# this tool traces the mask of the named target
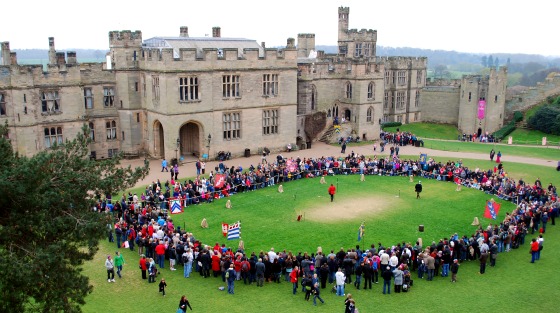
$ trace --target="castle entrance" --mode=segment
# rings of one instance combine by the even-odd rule
[[[164,132],[163,127],[160,121],[156,120],[154,123],[153,128],[153,140],[154,144],[153,149],[153,153],[154,157],[159,158],[165,158]]]
[[[477,138],[480,138],[482,134],[482,130],[479,126],[477,133]]]
[[[181,127],[179,133],[179,157],[185,159],[188,157],[200,157],[201,153],[200,138],[200,128],[198,124],[193,122],[188,122]]]

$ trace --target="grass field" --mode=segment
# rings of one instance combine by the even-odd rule
[[[512,132],[508,137],[511,136],[514,144],[538,145],[542,145],[542,138],[545,137],[547,138],[547,145],[552,146],[556,146],[557,149],[560,145],[560,136],[548,134],[536,130],[520,129],[518,128]]]
[[[497,152],[501,151],[503,160],[507,162],[507,157],[513,155],[517,156],[549,160],[560,160],[560,148],[556,147],[533,147],[517,146],[502,144],[483,143],[473,142],[447,141],[424,139],[425,147],[436,150],[460,152],[469,152],[489,154],[490,150],[493,149]]]
[[[391,132],[396,132],[397,127],[401,131],[410,132],[421,138],[433,138],[438,139],[457,140],[458,136],[460,133],[456,127],[452,125],[446,124],[420,123],[410,123],[412,124],[407,124],[396,127],[390,127],[384,128],[384,131]]]
[[[233,248],[237,247],[237,239],[226,243],[221,234],[221,222],[231,223],[239,220],[242,224],[241,232],[247,252],[271,249],[315,252],[319,245],[325,250],[354,247],[357,243],[357,232],[361,221],[365,222],[366,230],[361,246],[379,242],[389,245],[404,241],[413,242],[422,237],[425,245],[455,233],[470,235],[476,227],[470,225],[476,215],[483,226],[496,222],[482,218],[485,202],[490,196],[474,190],[465,189],[456,193],[454,184],[423,179],[424,190],[421,201],[414,198],[413,185],[404,177],[366,176],[366,182],[360,182],[358,175],[327,177],[327,185],[321,185],[318,179],[307,179],[284,183],[284,193],[280,193],[273,187],[230,197],[234,208],[226,210],[224,198],[210,204],[188,207],[184,213],[173,216],[175,224],[193,232],[198,240],[211,245],[224,242]],[[436,309],[448,312],[471,312],[473,303],[488,310],[518,312],[534,309],[536,302],[540,311],[548,312],[557,311],[556,299],[546,290],[556,290],[557,281],[550,276],[559,264],[559,230],[550,225],[546,235],[542,259],[535,264],[529,264],[528,245],[498,256],[497,267],[488,269],[485,275],[478,275],[478,262],[466,262],[462,264],[458,276],[458,283],[453,284],[446,278],[437,277],[432,283],[414,278],[414,286],[409,293],[382,295],[382,284],[374,285],[373,290],[357,290],[351,285],[347,285],[346,293],[353,293],[361,313],[396,309],[404,304],[416,312],[432,312]],[[137,264],[138,256],[136,252],[124,251],[126,261],[124,278],[114,283],[107,283],[103,262],[106,254],[114,254],[114,244],[103,242],[95,259],[84,265],[84,272],[90,277],[94,290],[84,307],[84,312],[147,312],[152,311],[175,312],[180,296],[186,294],[197,311],[259,312],[274,309],[302,312],[340,312],[343,308],[343,299],[323,289],[322,297],[327,303],[314,308],[311,302],[303,301],[303,292],[294,297],[291,293],[291,284],[284,282],[280,284],[266,283],[264,289],[236,282],[236,294],[232,296],[217,288],[226,285],[216,278],[203,279],[197,273],[186,279],[182,277],[182,268],[174,272],[164,269],[161,276],[168,282],[167,297],[162,297],[157,291],[157,284],[149,284],[141,279]],[[544,184],[548,179],[557,185],[556,173],[547,168],[507,163],[510,176],[539,173]],[[338,186],[335,202],[329,203],[326,187],[330,182]],[[506,213],[514,208],[513,204],[504,201],[497,220],[502,220]],[[479,166],[485,169],[489,161],[463,160],[469,166]],[[208,220],[210,228],[202,230],[199,226],[203,217]],[[305,213],[305,220],[297,223],[295,214],[301,212]],[[425,225],[425,233],[417,231],[420,224]],[[529,176],[523,176],[530,183]]]

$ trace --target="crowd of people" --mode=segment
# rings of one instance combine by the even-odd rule
[[[336,295],[345,296],[347,307],[355,308],[355,303],[350,294],[346,295],[345,288],[352,283],[356,289],[370,289],[382,279],[384,293],[408,291],[413,284],[412,274],[415,270],[418,279],[434,280],[437,276],[448,277],[451,272],[451,282],[456,282],[459,265],[466,261],[479,261],[481,274],[485,274],[487,262],[491,268],[496,265],[498,254],[523,246],[527,233],[539,233],[531,245],[532,263],[539,260],[548,223],[554,225],[559,213],[560,203],[557,198],[556,187],[551,184],[545,189],[538,178],[533,184],[509,177],[501,163],[489,170],[471,169],[463,165],[461,160],[443,163],[432,160],[402,160],[397,153],[384,157],[366,157],[353,152],[344,157],[288,158],[278,156],[275,162],[264,162],[245,170],[241,167],[228,167],[222,163],[206,177],[198,176],[182,183],[173,178],[163,184],[158,180],[149,185],[140,198],[129,193],[114,203],[109,196],[99,201],[97,210],[110,213],[113,218],[108,224],[108,240],[116,243],[117,248],[137,249],[140,256],[139,266],[142,278],[154,283],[159,271],[164,269],[167,259],[171,270],[183,265],[183,276],[188,279],[193,272],[203,277],[214,277],[227,283],[229,293],[233,294],[236,281],[263,287],[265,282],[291,282],[294,295],[300,288],[308,302],[313,294],[313,304],[318,299],[322,304],[321,290],[334,283]],[[249,252],[242,247],[232,248],[222,244],[207,245],[196,239],[194,234],[175,226],[168,214],[166,199],[179,198],[187,205],[195,205],[240,193],[268,187],[298,179],[329,175],[348,175],[352,174],[402,176],[413,176],[452,182],[465,187],[478,189],[517,204],[516,209],[508,213],[502,222],[478,228],[473,234],[460,236],[455,233],[425,246],[420,240],[413,243],[405,241],[390,245],[379,243],[366,247],[325,251],[319,246],[314,253],[302,252],[294,253],[289,249]],[[109,282],[115,282],[110,270],[116,266],[109,256],[106,264]],[[225,182],[221,188],[214,187],[216,174],[225,174]],[[191,307],[181,299],[181,308]],[[165,296],[165,286],[160,282],[159,287]]]

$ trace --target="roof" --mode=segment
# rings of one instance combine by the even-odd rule
[[[180,49],[197,49],[197,56],[202,56],[203,49],[227,49],[234,48],[238,49],[238,56],[243,57],[243,49],[259,49],[259,55],[264,56],[264,49],[254,40],[242,38],[205,37],[154,37],[145,40],[142,46],[156,48],[172,48],[174,52],[174,57],[178,58]]]

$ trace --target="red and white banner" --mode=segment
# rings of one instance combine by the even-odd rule
[[[216,174],[215,176],[214,187],[217,188],[221,188],[225,185],[225,181],[226,175],[224,174]]]

